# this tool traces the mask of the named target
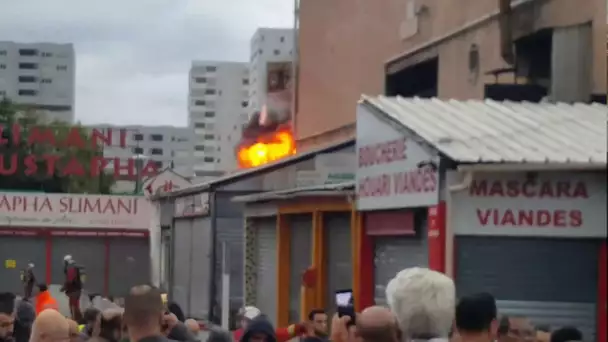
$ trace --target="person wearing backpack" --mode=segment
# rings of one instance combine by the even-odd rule
[[[69,301],[69,307],[72,319],[78,322],[82,321],[82,315],[80,309],[80,299],[83,287],[83,273],[81,268],[76,264],[71,255],[66,255],[64,258],[64,267],[65,281],[61,290],[65,293]]]

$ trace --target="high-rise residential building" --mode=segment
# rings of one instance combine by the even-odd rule
[[[268,76],[270,69],[283,68],[291,69],[291,65],[294,57],[294,32],[292,28],[258,28],[252,37],[250,43],[250,54],[249,77],[250,81],[249,94],[249,107],[248,112],[250,115],[261,108],[267,101],[267,96],[269,87],[268,80]]]
[[[194,177],[193,158],[194,145],[195,139],[193,129],[186,127],[162,126],[142,126],[136,125],[120,126],[101,124],[97,125],[86,126],[91,129],[97,129],[101,131],[112,130],[112,146],[105,146],[103,152],[105,157],[110,158],[119,158],[123,160],[134,158],[142,159],[146,165],[149,161],[154,161],[157,165],[158,169],[172,168],[174,172],[186,178],[190,178]],[[127,131],[125,147],[120,147],[119,130]]]
[[[249,76],[247,63],[233,62],[201,61],[193,61],[189,75],[189,125],[195,131],[194,162],[194,172],[199,180],[233,171],[237,168],[235,150],[240,140],[242,127],[247,118]]]
[[[16,103],[30,106],[43,115],[45,120],[59,120],[72,123],[74,119],[75,85],[75,52],[72,44],[37,43],[20,43],[4,41],[0,41],[0,98],[5,97]]]

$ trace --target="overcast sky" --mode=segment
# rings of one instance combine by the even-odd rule
[[[73,43],[76,51],[77,74],[76,79],[76,118],[85,124],[105,122],[114,124],[187,125],[187,100],[188,70],[192,59],[243,61],[249,60],[249,40],[257,27],[291,27],[293,23],[293,1],[289,0],[105,0],[101,1],[81,0],[0,0],[0,40],[35,42]]]

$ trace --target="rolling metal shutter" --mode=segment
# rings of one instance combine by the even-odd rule
[[[20,272],[26,268],[29,263],[34,263],[34,272],[37,282],[45,282],[46,267],[45,244],[45,239],[32,236],[27,236],[26,237],[1,235],[0,238],[0,269],[0,292],[10,292],[21,295],[23,294],[23,288],[20,277]],[[62,280],[59,284],[64,284]],[[60,263],[57,267],[61,267]]]
[[[109,265],[109,294],[118,297],[125,297],[132,286],[149,283],[150,279],[150,263],[149,240],[146,238],[128,238],[123,237],[119,238],[110,238]]]
[[[77,264],[83,266],[86,276],[86,280],[84,284],[85,291],[92,293],[104,293],[105,273],[105,239],[93,237],[60,237],[54,236],[52,239],[52,256],[51,260],[52,276],[52,284],[57,284],[62,285],[66,279],[63,271],[64,257],[67,255],[71,255]]]
[[[374,275],[375,293],[374,291],[375,303],[378,305],[386,305],[386,286],[391,279],[400,271],[406,268],[413,267],[427,267],[428,263],[428,256],[426,239],[420,237],[410,236],[378,236],[374,238],[374,262],[375,268]]]
[[[459,296],[483,291],[493,294],[497,300],[500,313],[527,316],[535,324],[548,324],[554,329],[567,325],[574,325],[583,331],[585,340],[593,340],[596,332],[595,323],[597,293],[599,242],[590,240],[513,238],[509,237],[456,237],[456,286]]]
[[[208,319],[210,306],[210,292],[212,273],[211,268],[212,230],[211,224],[212,222],[210,217],[199,217],[191,220],[191,238],[190,279],[189,287],[190,291],[189,299],[190,301],[190,317],[197,319]]]
[[[291,234],[290,243],[290,299],[289,322],[294,323],[300,322],[300,306],[302,275],[305,270],[310,267],[312,259],[312,215],[291,215],[289,223],[290,233]]]
[[[179,219],[174,221],[173,237],[172,264],[171,299],[180,305],[185,314],[189,315],[190,311],[189,298],[190,274],[190,266],[192,258],[191,250],[192,242],[192,237],[191,220],[187,219]]]
[[[352,250],[350,220],[350,213],[328,213],[324,215],[324,224],[326,237],[327,269],[327,301],[329,309],[334,311],[334,297],[335,291],[352,288]],[[332,315],[333,311],[328,313]]]
[[[274,218],[256,220],[256,238],[257,242],[256,251],[256,305],[261,311],[267,315],[269,320],[276,325],[277,311],[277,301],[276,303],[277,291],[276,285],[277,279],[277,244],[276,218]]]

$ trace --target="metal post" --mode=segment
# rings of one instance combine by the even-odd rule
[[[229,329],[230,311],[230,268],[228,247],[225,241],[222,244],[222,292],[221,301],[222,305],[221,316],[221,324],[222,328],[227,330]]]

